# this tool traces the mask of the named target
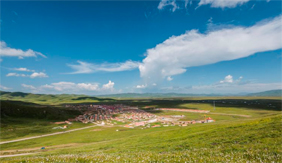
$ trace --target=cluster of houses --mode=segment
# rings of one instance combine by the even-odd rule
[[[157,116],[153,114],[149,113],[139,109],[126,109],[120,117],[120,119],[124,119],[136,121],[149,119],[156,118]]]
[[[176,115],[158,116],[154,114],[149,113],[143,110],[138,109],[138,107],[133,107],[120,104],[112,105],[103,105],[82,104],[78,104],[74,105],[65,105],[71,108],[80,110],[84,112],[84,114],[80,115],[74,119],[69,119],[63,123],[71,123],[71,121],[79,121],[83,123],[93,123],[99,125],[111,125],[118,124],[113,121],[117,121],[125,123],[130,123],[123,126],[129,128],[139,127],[140,126],[146,128],[152,128],[164,126],[164,127],[171,126],[186,126],[190,124],[201,123],[205,123],[214,122],[214,120],[209,117],[203,120],[181,121],[179,120],[185,117],[184,115]],[[171,110],[178,111],[184,109],[170,108],[158,108],[158,110]],[[197,112],[206,113],[204,111],[185,109],[188,112]],[[117,117],[112,115],[120,115]]]
[[[164,126],[162,127],[173,126],[186,126],[190,124],[203,123],[208,123],[216,121],[214,120],[210,117],[206,118],[203,120],[199,120],[183,121],[179,121],[180,119],[185,117],[185,115],[173,115],[159,116],[153,115],[149,117],[146,117],[146,119],[142,119],[138,118],[139,119],[133,119],[133,122],[123,126],[127,128],[132,128],[141,126],[147,128],[152,128],[159,127]],[[132,117],[129,115],[123,115],[123,117],[131,119]],[[153,125],[150,124],[155,124]]]
[[[65,107],[71,108],[77,110],[83,111],[85,113],[81,115],[80,115],[74,119],[68,119],[68,121],[79,121],[83,123],[87,123],[101,121],[107,121],[111,120],[124,121],[118,118],[113,118],[113,116],[111,115],[118,114],[126,115],[121,119],[126,119],[139,120],[143,118],[149,118],[153,116],[153,115],[138,109],[138,107],[133,107],[120,104],[110,105],[102,105],[82,104],[77,104],[73,105],[65,105]],[[126,116],[128,115],[130,115],[131,116]]]
[[[80,115],[74,119],[71,120],[79,121],[83,123],[87,123],[96,121],[107,120],[111,119],[111,112],[107,111],[109,110],[98,109],[95,111],[87,111],[82,115]]]
[[[183,121],[161,121],[161,123],[164,127],[171,126],[178,126],[176,125],[181,126],[188,126],[189,124],[204,123],[208,123],[216,121],[214,120],[210,117],[209,117],[204,120],[199,120]]]

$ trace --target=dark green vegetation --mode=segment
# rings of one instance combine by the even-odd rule
[[[81,113],[76,110],[68,110],[64,108],[51,106],[47,106],[30,103],[15,101],[0,101],[1,107],[0,113],[1,117],[0,121],[1,131],[1,141],[4,141],[12,139],[25,137],[39,135],[47,133],[58,132],[58,130],[54,130],[51,128],[59,126],[64,126],[62,125],[56,125],[51,122],[61,121],[65,121],[69,118],[74,118]],[[85,126],[80,123],[76,123],[72,125],[67,129],[79,128]]]
[[[16,92],[7,92],[1,91],[1,100],[19,101],[23,101],[28,102],[40,104],[55,105],[65,103],[74,103],[93,102],[103,102],[112,101],[112,99],[104,98],[100,98],[83,95],[79,95],[63,94],[57,95],[37,94],[28,93]]]
[[[102,102],[100,98],[94,103],[99,104],[115,104],[120,103],[133,106],[137,106],[152,113],[159,115],[186,115],[181,120],[202,120],[205,116],[214,118],[216,121],[212,123],[190,125],[186,127],[175,126],[155,128],[140,129],[141,127],[130,129],[122,127],[120,123],[116,126],[110,127],[95,127],[69,133],[1,145],[1,153],[6,154],[29,153],[38,153],[34,155],[6,158],[1,158],[0,162],[101,162],[147,162],[151,161],[156,162],[245,162],[282,162],[282,154],[281,147],[282,143],[281,108],[281,97],[269,97],[265,98],[247,97],[227,97],[202,97],[188,98],[184,98],[126,99],[115,100],[109,99]],[[44,133],[54,132],[51,128],[56,125],[48,123],[53,120],[45,117],[41,119],[12,117],[5,118],[6,127],[1,127],[6,132],[1,134],[2,141],[28,136],[20,134],[25,128],[34,133],[30,135],[39,134],[44,131]],[[179,112],[171,111],[157,111],[152,108],[160,108],[158,107],[203,110],[210,110],[209,114]],[[46,107],[41,105],[29,103],[18,103],[14,105],[22,105],[39,109]],[[90,124],[75,123],[73,128],[78,127],[83,127]],[[48,106],[63,111],[67,109],[62,106]],[[85,100],[84,102],[93,103],[91,97],[87,100],[82,98],[77,101]],[[69,103],[69,99],[58,103],[57,104]],[[47,148],[44,150],[39,149],[43,146]],[[212,106],[215,101],[216,107]],[[12,132],[8,129],[14,129]]]
[[[104,103],[105,102],[115,102],[115,100],[110,98],[125,99],[134,99],[138,98],[147,99],[160,99],[177,98],[194,100],[205,99],[239,99],[243,97],[237,95],[233,95],[213,94],[189,94],[167,93],[142,93],[144,94],[132,93],[117,94],[109,95],[103,95],[95,97],[85,95],[63,94],[55,95],[41,94],[37,94],[17,92],[7,92],[1,91],[0,94],[2,100],[21,101],[30,102],[39,104],[56,105],[66,103],[75,103],[96,102],[94,103],[100,102]],[[243,99],[281,99],[281,90],[272,90],[270,91],[262,92],[250,94],[245,94]]]
[[[50,106],[43,106],[30,103],[21,102],[15,101],[1,101],[1,119],[5,119],[10,117],[27,118],[41,119],[58,120],[65,120],[69,118],[73,118],[80,114],[80,112],[75,110],[69,110],[62,108]]]

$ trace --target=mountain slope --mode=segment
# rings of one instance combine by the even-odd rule
[[[255,93],[251,93],[247,95],[249,96],[280,96],[281,98],[282,90],[270,90],[268,91],[261,92]]]

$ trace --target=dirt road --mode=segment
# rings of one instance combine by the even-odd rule
[[[26,155],[37,154],[35,153],[23,153],[21,154],[7,155],[0,155],[0,158],[9,157],[22,156]]]
[[[208,113],[211,114],[215,114],[222,115],[235,116],[244,117],[248,118],[252,116],[248,115],[244,115],[238,114],[234,114],[220,113]]]
[[[44,137],[56,135],[67,133],[71,132],[85,129],[89,128],[96,127],[96,125],[92,126],[91,126],[80,128],[70,130],[59,132],[48,134],[36,136],[25,138],[15,140],[0,142],[0,145],[3,144],[11,143],[16,142],[27,140],[39,138]]]

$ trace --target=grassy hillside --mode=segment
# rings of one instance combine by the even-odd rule
[[[196,125],[185,127],[172,127],[141,130],[140,128],[116,132],[117,127],[104,129],[99,131],[87,130],[75,133],[71,133],[60,136],[49,137],[28,141],[15,143],[8,145],[2,145],[2,149],[7,149],[30,148],[39,147],[34,152],[42,152],[35,156],[31,156],[11,158],[4,158],[0,159],[3,162],[19,162],[23,161],[32,162],[123,162],[132,162],[152,161],[167,162],[233,162],[282,162],[281,143],[281,116],[272,116],[272,117],[253,119],[242,122],[237,121],[233,122],[220,122],[212,124]],[[40,150],[40,146],[47,146],[45,153]],[[53,149],[52,145],[58,145]],[[60,146],[57,144],[66,144]]]
[[[64,125],[56,125],[51,122],[64,121],[69,118],[73,118],[80,114],[80,112],[75,110],[68,110],[64,108],[57,107],[51,106],[44,106],[31,103],[20,102],[16,101],[0,101],[1,107],[0,113],[1,117],[0,119],[1,133],[1,138],[0,136],[1,141],[4,141],[12,139],[38,135],[46,133],[58,132],[58,130],[52,130],[53,127],[62,126]],[[80,123],[76,123],[72,125],[67,129],[69,129],[86,126]]]
[[[63,99],[55,94],[54,98],[61,98],[61,101],[58,101],[54,104],[62,104],[68,101],[72,103],[91,102],[107,104],[120,103],[133,106],[137,106],[149,112],[159,115],[186,115],[180,120],[200,120],[206,117],[211,117],[217,121],[211,123],[190,125],[186,127],[174,126],[155,128],[149,128],[143,129],[139,127],[132,129],[125,128],[121,125],[109,126],[94,126],[90,128],[63,134],[11,143],[1,145],[0,155],[24,153],[34,153],[34,155],[6,158],[0,158],[0,162],[119,162],[221,162],[282,162],[282,154],[281,147],[282,143],[281,112],[281,98],[277,98],[237,97],[232,99],[223,97],[171,98],[141,99],[122,99],[118,100],[104,99],[87,96],[79,96]],[[29,98],[33,95],[19,93],[15,94],[5,93],[9,95],[24,101],[34,99],[38,104],[15,101],[2,101],[1,112],[1,141],[4,141],[28,137],[47,133],[58,132],[52,128],[59,125],[50,123],[59,120],[64,120],[68,117],[77,114],[64,108],[52,106],[39,105],[39,97],[35,98]],[[153,109],[161,107],[202,110],[209,110],[211,113],[191,113],[172,111],[157,111]],[[70,129],[88,126],[94,124],[73,123],[70,127]],[[53,95],[34,95],[43,98],[49,97]],[[44,102],[55,101],[53,97]],[[43,145],[46,149],[40,150]]]
[[[63,94],[58,95],[38,94],[27,93],[17,92],[7,92],[1,91],[1,100],[19,101],[30,102],[40,104],[57,105],[63,103],[74,103],[93,102],[102,102],[113,101],[112,99],[106,98],[99,98],[83,95]]]
[[[69,118],[74,117],[80,114],[80,112],[75,110],[68,110],[56,107],[47,106],[33,105],[31,103],[27,103],[11,101],[2,101],[0,102],[1,106],[1,120],[3,119],[12,117],[17,118],[27,118],[40,119],[59,120],[65,120]]]

